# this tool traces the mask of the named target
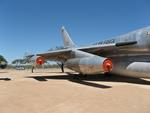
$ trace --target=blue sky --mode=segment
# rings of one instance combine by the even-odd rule
[[[60,29],[63,24],[69,32],[72,38],[76,44],[81,45],[85,45],[102,40],[104,40],[114,36],[120,35],[139,28],[145,27],[150,25],[150,0],[0,0],[0,52],[9,62],[16,58],[22,58],[26,52],[31,53],[35,53],[47,51],[47,50],[56,46],[63,45],[62,38],[60,34]]]

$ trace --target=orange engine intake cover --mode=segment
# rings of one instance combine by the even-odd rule
[[[44,64],[45,61],[43,57],[37,57],[36,62],[36,64],[40,65]]]
[[[113,68],[113,64],[111,59],[107,59],[105,60],[104,60],[103,64],[103,68],[105,72],[110,72]]]

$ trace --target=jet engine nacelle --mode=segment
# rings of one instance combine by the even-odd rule
[[[107,58],[96,56],[91,56],[91,57],[75,58],[67,60],[67,62],[65,64],[67,67],[80,73],[85,74],[94,74],[103,73],[110,72],[112,70],[113,66],[113,64],[111,60]]]
[[[134,62],[130,64],[127,68],[127,70],[138,72],[143,73],[150,73],[150,63],[146,62]]]
[[[129,64],[126,68],[127,69],[117,69],[117,70],[115,69],[114,68],[113,73],[116,74],[123,76],[127,76],[141,78],[150,78],[150,73],[149,75],[150,71],[150,63],[148,62],[133,62]]]

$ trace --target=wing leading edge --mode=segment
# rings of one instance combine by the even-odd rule
[[[122,43],[124,42],[113,44],[98,45],[94,45],[85,47],[74,48],[74,49],[79,50],[90,53],[94,53],[93,54],[97,52],[97,51],[101,51],[101,50],[105,51],[117,49],[120,47],[125,46],[133,45],[137,43],[136,41],[132,42],[134,41],[130,42],[126,42]],[[41,56],[48,60],[61,61],[66,61],[68,59],[72,58],[71,51],[72,53],[72,48],[69,48],[67,49],[58,50],[50,51],[43,53],[37,54],[37,56]]]
[[[64,49],[62,50],[58,50],[50,51],[43,53],[37,54],[37,56],[41,56],[44,57],[45,60],[49,60],[58,61],[65,61],[65,60],[70,58],[71,56],[70,52],[71,54],[71,49]]]

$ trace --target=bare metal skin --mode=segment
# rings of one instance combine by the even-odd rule
[[[64,49],[58,50],[50,51],[43,53],[37,54],[37,56],[40,56],[47,60],[59,61],[60,62],[68,68],[69,68],[80,73],[87,74],[91,74],[106,73],[106,72],[123,75],[124,76],[141,77],[150,78],[150,31],[150,27],[143,28],[117,37],[112,38],[109,40],[101,41],[89,46],[79,47],[76,46],[71,39],[64,27],[62,27],[61,32],[63,37],[64,43]]]

